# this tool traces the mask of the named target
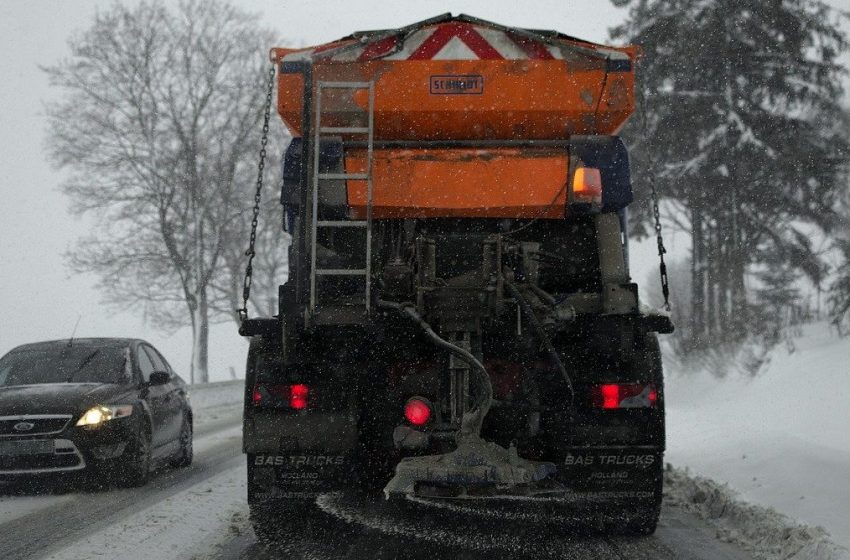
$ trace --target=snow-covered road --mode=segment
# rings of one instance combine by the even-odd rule
[[[400,512],[379,500],[365,500],[357,494],[322,497],[313,511],[304,513],[311,521],[309,530],[289,536],[277,546],[267,549],[258,545],[247,518],[245,463],[240,451],[241,386],[231,383],[191,389],[196,418],[195,462],[190,468],[161,471],[145,488],[90,491],[56,488],[58,494],[38,495],[16,492],[0,495],[0,560],[47,558],[53,560],[117,558],[124,560],[178,559],[193,560],[291,558],[472,558],[515,557],[594,559],[598,558],[724,560],[742,560],[750,558],[731,546],[717,541],[708,526],[680,509],[666,507],[656,536],[645,538],[608,538],[594,533],[572,516],[548,516],[522,506],[506,510],[491,509],[474,511],[417,504],[413,510]]]
[[[478,510],[454,505],[418,504],[401,512],[379,500],[364,499],[362,495],[323,496],[305,516],[310,521],[306,531],[291,534],[269,549],[259,546],[249,524],[245,499],[245,463],[240,451],[242,386],[238,382],[192,388],[192,400],[196,415],[195,463],[188,469],[164,470],[144,488],[83,491],[73,488],[57,488],[47,496],[19,490],[0,494],[0,560],[36,559],[72,560],[93,558],[211,560],[290,558],[523,558],[739,560],[778,557],[765,553],[766,547],[751,547],[751,553],[717,539],[737,541],[735,535],[748,530],[737,519],[704,521],[686,509],[711,518],[719,503],[737,516],[746,504],[729,505],[727,494],[718,497],[710,485],[699,486],[679,471],[670,471],[668,494],[657,534],[644,538],[611,538],[600,535],[569,514],[546,515],[522,505]],[[674,381],[667,397],[673,404],[668,420],[672,448],[669,457],[679,466],[689,465],[700,473],[722,463],[731,470],[716,470],[719,481],[742,484],[747,496],[780,506],[783,493],[798,493],[796,481],[778,475],[805,472],[808,493],[792,513],[798,515],[809,501],[813,516],[827,511],[817,481],[828,488],[837,466],[818,471],[816,457],[787,447],[801,438],[806,422],[785,424],[785,437],[772,440],[762,433],[760,440],[746,444],[752,428],[769,422],[770,413],[764,410],[743,418],[728,391],[742,392],[744,399],[769,393],[760,383],[777,383],[770,378],[750,386],[730,381],[730,391],[719,389],[716,395],[694,379],[687,392],[681,381]],[[773,490],[761,496],[746,484],[753,468]],[[760,537],[789,541],[776,526],[762,524]],[[835,428],[825,419],[808,421],[822,428],[819,438],[829,438]],[[810,450],[825,443],[814,436],[807,441]],[[715,418],[718,401],[723,402],[724,421]],[[816,554],[792,558],[834,558],[840,556]],[[796,388],[797,400],[807,399],[804,387]],[[824,395],[816,378],[809,378],[819,395]],[[744,443],[750,451],[736,455]]]
[[[184,469],[169,469],[155,474],[146,487],[130,489],[82,490],[78,487],[60,484],[28,488],[5,488],[0,497],[0,559],[49,558],[72,560],[103,557],[158,559],[185,557],[187,553],[202,550],[205,542],[218,543],[232,522],[243,514],[244,503],[244,460],[241,454],[241,383],[225,383],[192,388],[192,400],[195,413],[195,461],[191,467]]]
[[[283,532],[281,539],[268,549],[260,546],[250,531],[234,536],[214,558],[218,560],[341,559],[475,559],[512,558],[597,560],[743,560],[751,558],[732,546],[718,541],[704,523],[676,508],[664,508],[660,527],[654,536],[641,538],[611,537],[600,534],[589,526],[578,512],[574,515],[546,512],[537,504],[513,504],[501,506],[459,506],[452,504],[409,504],[401,508],[387,505],[383,500],[364,500],[361,496],[345,494],[319,498],[315,512],[304,512],[308,518],[307,529],[297,532]]]

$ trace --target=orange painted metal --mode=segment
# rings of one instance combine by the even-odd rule
[[[418,46],[402,45],[401,35],[348,38],[325,45],[300,49],[272,49],[271,58],[277,63],[310,60],[314,109],[318,82],[375,82],[374,141],[470,141],[567,140],[574,134],[616,134],[634,110],[634,65],[639,53],[635,47],[605,47],[562,36],[519,38],[508,28],[460,20],[422,28],[433,33]],[[414,149],[375,149],[373,161],[373,217],[379,218],[455,217],[564,218],[569,158],[565,148],[438,149],[424,146]],[[362,127],[367,125],[367,92],[362,90],[330,89],[322,94],[322,127]],[[303,132],[304,74],[279,72],[277,110],[294,136]],[[365,218],[366,181],[347,180],[347,189],[352,218]],[[345,167],[350,174],[365,170],[365,150],[345,147]],[[463,41],[474,53],[447,60],[439,49],[450,48],[449,38]],[[363,136],[343,135],[343,140],[363,140]],[[407,58],[401,58],[401,48],[409,48]],[[487,44],[487,36],[502,42]]]
[[[485,218],[563,218],[565,213],[568,160],[564,149],[532,149],[416,149],[408,150],[398,149],[376,150],[373,156],[373,218],[393,218],[468,217]],[[348,180],[348,198],[353,220],[366,218],[366,181]],[[346,154],[346,173],[360,173],[366,168],[366,150],[349,150]]]
[[[375,138],[379,140],[423,140],[566,139],[575,134],[615,134],[634,110],[634,74],[630,72],[605,73],[604,61],[587,61],[583,68],[565,60],[466,60],[380,61],[314,64],[314,81],[375,81]],[[363,91],[337,90],[323,97],[323,111],[328,126],[362,126],[367,101]],[[278,111],[294,136],[302,132],[303,75],[280,73],[279,79]],[[432,93],[432,76],[480,76],[484,79],[481,93],[458,95]]]

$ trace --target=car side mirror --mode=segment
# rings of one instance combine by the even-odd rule
[[[150,374],[148,385],[151,386],[163,385],[169,382],[171,378],[170,374],[165,371],[155,371]]]

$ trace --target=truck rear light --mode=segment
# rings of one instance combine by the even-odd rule
[[[593,204],[597,205],[601,204],[602,198],[602,183],[600,170],[596,168],[580,167],[575,170],[572,186],[572,202],[576,203]]]
[[[421,426],[427,423],[430,419],[432,413],[430,403],[425,399],[421,397],[413,397],[405,403],[404,412],[405,417],[409,423],[415,426]]]
[[[305,384],[284,384],[256,383],[252,391],[252,403],[254,406],[287,407],[296,410],[303,410],[307,408],[309,399],[310,391],[309,386]]]
[[[622,383],[620,384],[601,384],[592,387],[591,392],[592,403],[595,408],[608,409],[643,408],[649,408],[657,406],[657,391],[653,384],[633,383]]]
[[[298,410],[302,410],[307,408],[309,392],[309,387],[305,384],[296,384],[290,386],[289,399],[289,406],[293,409]]]

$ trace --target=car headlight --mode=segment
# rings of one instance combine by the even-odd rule
[[[76,424],[76,426],[96,426],[110,420],[130,416],[133,411],[133,405],[118,405],[108,406],[98,405],[87,410],[81,417]]]

